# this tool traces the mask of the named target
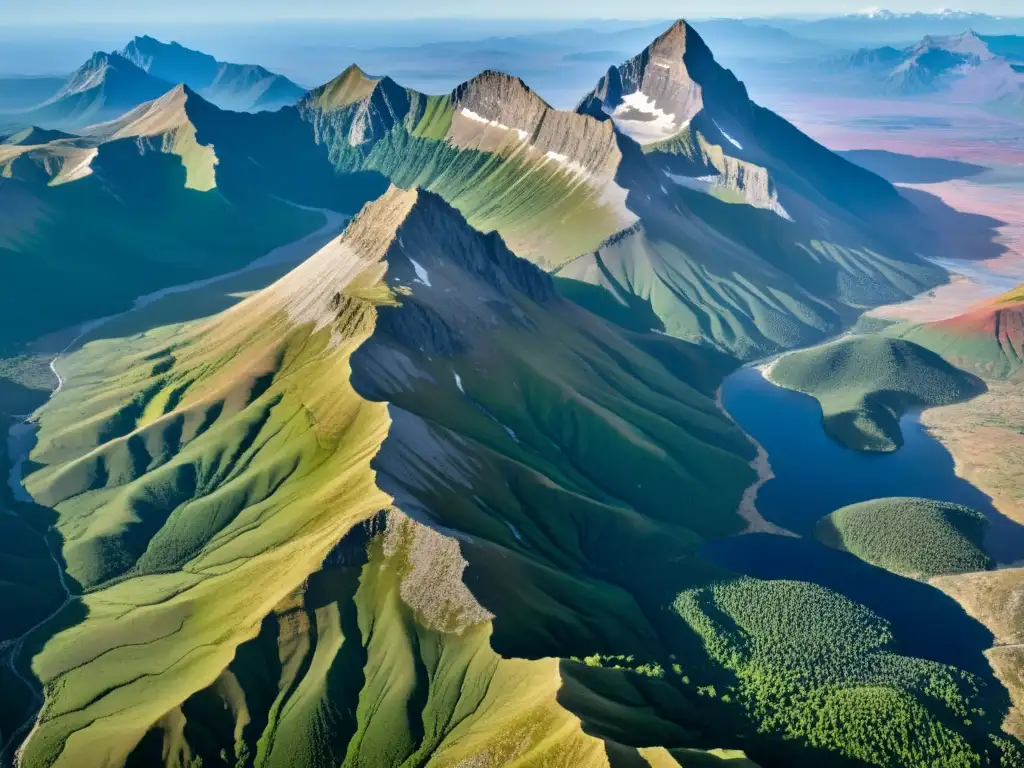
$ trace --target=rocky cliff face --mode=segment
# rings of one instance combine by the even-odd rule
[[[455,112],[449,137],[456,146],[494,152],[506,144],[522,146],[538,152],[547,160],[563,166],[595,182],[605,183],[611,181],[621,157],[611,127],[584,115],[554,110],[518,78],[493,71],[487,71],[456,88],[451,97]]]
[[[313,125],[317,140],[330,146],[340,144],[368,150],[409,114],[412,93],[387,77],[372,78],[353,65],[332,81],[310,92],[299,104],[299,111]]]

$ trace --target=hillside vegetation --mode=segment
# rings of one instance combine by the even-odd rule
[[[900,324],[887,329],[886,334],[913,341],[934,351],[956,365],[974,372],[987,379],[1006,379],[1016,376],[1024,366],[1024,286],[1015,289],[982,306],[955,317],[933,322],[908,325]]]
[[[606,747],[555,701],[562,681],[555,658],[590,650],[648,658],[663,653],[640,573],[630,554],[614,554],[614,543],[630,536],[642,551],[665,546],[681,561],[692,556],[703,535],[722,536],[743,528],[735,509],[751,476],[749,443],[716,408],[709,391],[690,387],[603,322],[558,298],[547,275],[513,256],[496,237],[476,234],[439,197],[395,190],[366,211],[345,235],[277,283],[208,322],[161,328],[140,337],[95,342],[67,360],[68,384],[43,412],[29,490],[56,510],[69,574],[82,589],[88,617],[47,627],[32,665],[47,695],[39,726],[26,748],[26,765],[71,765],[84,748],[115,764],[152,765],[170,742],[189,760],[247,765],[340,764],[451,764],[488,753],[499,763],[606,766],[608,748],[631,752],[650,743]],[[699,369],[704,353],[679,348],[673,367]],[[669,708],[652,720],[654,732],[680,733]],[[583,700],[609,714],[619,707],[600,694]],[[717,740],[707,735],[693,745],[709,761]],[[629,679],[611,687],[628,702]],[[125,622],[131,622],[133,643],[124,646]]]
[[[763,638],[756,665],[740,661],[749,650],[715,604],[683,605],[730,577],[699,557],[703,541],[734,535],[744,528],[736,509],[753,476],[754,448],[713,402],[718,356],[672,339],[646,342],[560,298],[549,275],[513,255],[496,234],[480,235],[435,194],[394,189],[364,210],[342,237],[271,286],[212,319],[93,342],[64,361],[68,383],[43,409],[28,490],[55,511],[69,575],[84,594],[64,614],[32,635],[23,658],[43,684],[45,703],[22,764],[75,768],[83,750],[114,766],[464,766],[474,760],[499,765],[572,767],[730,765],[889,765],[896,755],[930,758],[942,750],[970,763],[1013,758],[1013,743],[990,739],[1007,704],[1001,688],[959,670],[902,656],[880,628],[877,642],[848,646],[842,641],[875,621],[833,593],[806,585],[787,591],[758,580],[743,588],[769,595],[769,609],[740,591],[736,601],[788,625],[798,615],[806,620],[783,653],[777,635],[730,603],[745,638]],[[858,690],[833,690],[816,677],[815,696],[794,710],[801,676],[856,668]],[[857,722],[814,721],[813,708],[857,706]],[[833,603],[854,620],[821,621]]]
[[[991,566],[991,561],[981,547],[987,522],[982,514],[962,505],[917,498],[886,498],[851,505],[838,510],[820,521],[816,528],[816,535],[824,544],[846,551],[872,564],[901,575],[925,579],[935,576],[985,570]]]
[[[978,764],[979,757],[962,735],[962,728],[985,714],[979,707],[977,678],[948,666],[892,653],[893,635],[887,623],[869,610],[817,585],[790,581],[762,581],[746,578],[683,592],[674,603],[674,611],[691,626],[705,644],[710,658],[720,666],[700,688],[712,708],[719,701],[736,701],[764,731],[797,735],[809,747],[823,749],[820,765],[841,765],[838,755],[852,760],[848,765],[907,766]],[[996,737],[1006,748],[1004,765],[1019,765],[1022,757],[1018,747],[1004,737]]]
[[[803,392],[817,399],[822,408],[824,429],[837,441],[854,450],[886,452],[896,450],[904,443],[898,420],[911,409],[947,405],[968,399],[984,391],[984,385],[977,377],[956,368],[936,354],[912,342],[871,335],[845,337],[820,346],[787,354],[778,359],[770,368],[770,379],[778,385]]]

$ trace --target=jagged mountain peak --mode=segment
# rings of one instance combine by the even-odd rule
[[[189,100],[201,98],[185,84],[178,84],[157,99],[142,104],[115,120],[91,127],[84,135],[109,138],[130,129],[133,135],[152,135],[176,128],[189,121],[186,106]]]
[[[55,98],[82,92],[89,89],[102,85],[111,72],[121,72],[130,75],[138,68],[133,62],[116,53],[97,51],[72,74],[64,86]]]
[[[924,39],[923,45],[940,48],[957,53],[975,56],[981,59],[991,58],[993,54],[990,50],[987,43],[972,28],[958,35],[941,37],[929,36]]]
[[[237,64],[220,61],[210,54],[189,48],[175,41],[167,43],[149,36],[140,36],[133,39],[118,53],[149,74],[172,83],[184,82],[206,98],[222,108],[238,111],[257,111],[295,104],[306,91],[286,78],[255,64]]]
[[[456,87],[454,92],[457,102],[460,96],[469,92],[486,90],[490,91],[496,96],[503,94],[512,94],[527,98],[546,108],[550,108],[548,104],[525,83],[520,77],[496,70],[487,69]]]
[[[437,194],[422,188],[404,189],[393,184],[382,197],[366,205],[341,238],[342,243],[354,249],[367,261],[385,260],[397,282],[414,283],[413,293],[426,289],[441,290],[440,286],[432,283],[429,270],[439,270],[450,278],[453,269],[488,285],[502,295],[513,289],[540,301],[555,296],[549,276],[531,263],[514,255],[497,233],[482,233],[470,226],[461,212]]]
[[[686,21],[678,20],[671,25],[639,54],[620,65],[611,67],[592,93],[585,97],[577,110],[597,116],[602,113],[611,117],[620,131],[644,146],[670,138],[686,128],[697,115],[709,107],[722,107],[731,110],[748,102],[745,88],[732,74],[717,64],[711,51],[697,32]]]
[[[508,126],[519,131],[524,140],[532,135],[541,117],[552,108],[520,78],[493,70],[486,70],[458,86],[452,93],[452,101],[458,111],[469,117]]]
[[[165,42],[144,34],[134,38],[117,53],[128,59],[141,68],[158,76],[166,76],[168,72],[177,71],[179,75],[186,74],[192,77],[210,78],[221,65],[212,55],[185,46],[175,41]]]
[[[253,310],[258,314],[272,314],[282,310],[295,322],[324,327],[336,322],[366,295],[382,296],[373,286],[384,280],[403,306],[418,305],[417,316],[422,321],[424,311],[457,315],[453,307],[462,306],[467,313],[479,308],[488,293],[493,299],[516,292],[540,302],[556,296],[551,277],[531,263],[514,255],[496,232],[484,234],[470,226],[460,212],[435,193],[419,188],[404,189],[393,184],[381,197],[365,205],[346,228],[345,232],[263,293]]]
[[[315,106],[327,111],[341,109],[367,99],[380,86],[400,87],[388,76],[377,77],[368,74],[354,62],[330,81],[310,91],[301,102],[307,106]]]

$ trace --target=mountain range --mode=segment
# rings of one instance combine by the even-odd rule
[[[260,66],[221,62],[207,54],[187,48],[175,42],[165,43],[148,36],[135,38],[118,53],[152,76],[176,84],[185,84],[209,101],[224,109],[239,111],[273,110],[295,104],[304,94],[306,90],[285,77],[271,72]]]
[[[755,102],[686,22],[665,28],[641,53],[609,68],[572,111],[554,109],[517,77],[487,70],[445,93],[430,96],[354,66],[277,111],[226,111],[183,83],[75,136],[32,127],[0,143],[0,302],[17,310],[10,345],[130,306],[133,294],[207,277],[323,226],[325,217],[355,214],[343,233],[268,286],[217,288],[225,311],[120,319],[89,329],[53,362],[61,388],[35,416],[36,440],[9,493],[0,494],[0,527],[31,518],[46,546],[0,549],[1,609],[18,621],[2,627],[0,758],[16,754],[21,768],[103,766],[547,766],[574,768],[717,766],[1014,765],[1022,751],[1000,728],[1010,700],[979,652],[968,670],[935,653],[922,655],[886,617],[819,583],[742,577],[714,561],[707,548],[743,533],[783,533],[759,517],[751,497],[764,475],[759,450],[720,407],[722,378],[746,360],[839,333],[866,307],[901,300],[947,278],[917,253],[931,247],[926,219],[884,179],[834,154]],[[53,559],[61,578],[29,580],[21,574]],[[185,302],[203,307],[202,284]]]
[[[188,159],[212,173],[211,152],[197,147],[214,147],[219,190],[257,190],[315,207],[338,208],[337,185],[378,189],[384,178],[404,187],[420,186],[440,194],[482,231],[497,230],[514,252],[555,273],[565,294],[634,330],[657,330],[748,358],[835,333],[854,308],[899,300],[943,279],[941,271],[913,254],[922,243],[906,239],[916,212],[886,181],[830,153],[774,114],[753,104],[740,81],[716,63],[709,49],[689,26],[674,24],[639,56],[611,69],[575,112],[555,111],[517,78],[488,71],[441,96],[428,96],[353,68],[305,96],[296,107],[258,114],[223,112],[190,89],[182,107],[192,141]],[[118,132],[100,128],[73,146],[81,148]],[[69,145],[61,143],[35,153],[65,155]],[[368,198],[355,191],[345,199],[358,204]]]
[[[960,34],[967,29],[974,29],[980,34],[996,35],[1005,34],[1024,34],[1024,18],[1006,15],[1000,16],[966,10],[945,9],[933,12],[895,12],[880,8],[871,8],[863,12],[808,21],[795,19],[767,18],[762,21],[801,37],[834,45],[852,48],[883,45],[906,46],[927,36],[951,36]]]
[[[7,104],[0,113],[0,123],[22,128],[31,125],[69,130],[76,130],[119,117],[129,110],[161,96],[177,84],[184,84],[223,109],[245,111],[273,110],[296,103],[306,91],[283,76],[272,73],[262,67],[221,62],[206,54],[186,48],[176,43],[165,44],[149,36],[135,37],[127,46],[116,52],[97,52],[73,73],[53,94],[35,104],[26,104],[26,80],[0,81],[0,89],[12,93],[5,98],[0,92],[0,105]]]
[[[843,68],[863,78],[879,90],[890,95],[910,96],[940,93],[947,94],[945,98],[1012,109],[1024,107],[1024,38],[1012,36],[983,36],[971,30],[954,36],[946,37],[927,36],[919,43],[901,50],[890,47],[863,49],[843,62]]]

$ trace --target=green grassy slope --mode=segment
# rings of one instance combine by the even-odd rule
[[[779,385],[804,392],[816,398],[822,406],[824,427],[836,440],[853,449],[868,451],[894,451],[903,443],[898,419],[908,410],[949,404],[968,399],[985,390],[983,383],[972,375],[954,367],[934,353],[912,342],[868,335],[845,337],[821,346],[784,355],[773,364],[770,371],[770,379]]]
[[[378,334],[414,334],[407,344],[419,345],[417,301],[389,311],[389,294],[371,273],[353,279],[336,302],[329,282],[309,282],[307,266],[208,325],[183,334],[171,325],[140,340],[96,342],[67,362],[69,383],[42,417],[43,429],[33,459],[43,466],[28,480],[35,497],[56,505],[70,575],[84,590],[90,618],[50,639],[33,665],[49,693],[41,727],[28,745],[32,761],[61,764],[82,749],[93,749],[119,763],[150,727],[164,722],[185,697],[212,684],[241,644],[258,635],[258,626],[324,559],[346,529],[388,504],[388,497],[364,483],[373,477],[368,463],[389,422],[384,404],[344,397],[351,351],[372,329],[376,312],[393,311]],[[544,376],[524,368],[518,381],[538,387],[520,395],[537,401],[532,429],[523,403],[476,402],[459,395],[449,368],[443,370],[452,401],[444,412],[477,441],[512,441],[495,420],[505,418],[540,448],[551,440],[538,469],[522,468],[524,503],[535,494],[567,494],[557,482],[598,496],[597,510],[610,505],[609,493],[633,494],[624,468],[598,482],[570,468],[565,455],[594,465],[586,435],[621,429],[637,434],[636,466],[650,465],[639,478],[677,493],[681,482],[692,488],[696,526],[736,531],[740,520],[729,515],[751,473],[734,451],[750,451],[744,439],[715,409],[709,397],[676,382],[657,362],[637,353],[600,323],[584,335],[547,319],[552,359],[568,347],[564,334],[611,379],[587,384],[582,362],[564,362]],[[432,607],[437,593],[430,583],[451,568],[452,541],[423,529],[427,549],[443,547],[419,593],[402,593],[406,602],[452,637],[453,673],[477,681],[475,666],[460,668],[485,650],[488,630],[463,643],[464,621],[489,615],[481,608],[456,610],[453,625]],[[315,722],[317,696],[332,665],[329,656],[306,670],[300,698],[309,702],[280,723],[270,712],[267,728],[238,746],[256,754],[274,740],[300,739]],[[439,742],[418,742],[416,732],[380,730],[375,717],[364,747],[376,760],[396,749],[427,755]],[[305,303],[309,285],[324,296],[323,308],[346,307],[326,328],[290,322],[280,308]],[[474,297],[509,281],[541,279],[514,275],[505,251],[507,274],[479,262],[485,281],[464,265],[450,277],[480,283],[469,293],[478,312],[496,311]],[[552,701],[560,680],[552,663],[525,674],[527,680],[543,679],[551,692],[547,714],[571,729],[573,720]],[[484,734],[457,735],[452,754],[471,755],[480,739],[499,749],[500,722],[488,717]],[[509,348],[524,348],[522,335],[536,332],[513,297]],[[710,460],[717,452],[728,460],[716,470],[733,493],[710,495]],[[566,746],[524,714],[539,740],[531,755]],[[559,578],[566,600],[574,584],[595,599],[605,589],[578,576]],[[435,232],[425,213],[399,233],[412,241]],[[442,250],[423,250],[418,255],[440,282]],[[143,641],[118,649],[124,621],[130,617]],[[628,385],[637,414],[612,417]],[[481,533],[507,541],[513,529],[495,519]],[[395,290],[408,279],[409,263],[394,255]],[[398,634],[382,633],[380,653],[399,654]],[[603,513],[612,522],[637,516],[618,502]],[[406,718],[408,695],[394,688],[395,717]],[[518,674],[514,663],[500,701],[511,703]],[[578,392],[559,409],[551,409],[552,391]],[[604,748],[580,735],[582,754],[604,755]],[[367,685],[361,700],[373,702],[386,677]],[[502,463],[538,462],[512,443],[513,456]],[[625,610],[624,596],[613,590],[601,601]],[[440,395],[420,393],[425,407],[443,408]],[[305,749],[343,738],[333,728]],[[357,229],[349,238],[372,244],[378,239]],[[514,522],[529,536],[529,522],[520,510]],[[513,497],[489,500],[512,513]],[[451,494],[440,477],[428,487]],[[692,424],[691,438],[671,424]],[[479,237],[462,224],[459,238]],[[411,426],[410,440],[418,440],[422,427]],[[338,675],[353,662],[345,652]],[[413,654],[424,640],[416,628]],[[166,658],[181,658],[181,664],[166,668]],[[398,372],[369,379],[385,383]],[[457,600],[474,601],[464,587]],[[479,503],[490,493],[481,481]],[[520,397],[512,386],[503,397]],[[585,632],[598,631],[593,617]],[[542,574],[552,566],[531,565]],[[464,387],[474,386],[468,369]]]
[[[870,563],[902,575],[918,578],[985,570],[991,563],[981,547],[987,520],[981,514],[961,505],[914,498],[890,498],[861,503],[842,508],[820,521],[816,528],[816,534],[823,543],[849,552]]]
[[[797,766],[858,764],[844,754],[884,766],[894,753],[883,724],[896,700],[911,713],[897,733],[970,761],[1010,760],[1012,745],[991,740],[1006,697],[984,680],[903,657],[889,645],[885,663],[909,672],[871,677],[847,698],[857,706],[858,722],[845,730],[786,715],[790,693],[782,686],[722,695],[737,679],[736,654],[723,658],[705,627],[720,615],[703,604],[694,612],[670,607],[731,578],[698,557],[702,542],[742,530],[736,507],[753,474],[753,448],[713,402],[721,361],[714,355],[669,338],[650,344],[559,298],[550,277],[512,255],[496,235],[481,236],[435,195],[394,191],[367,209],[342,238],[267,289],[209,320],[95,342],[66,360],[67,385],[40,413],[41,431],[27,488],[56,511],[69,573],[83,590],[84,617],[64,616],[32,637],[32,669],[43,682],[47,702],[25,752],[25,767],[74,765],[82,753],[114,765],[465,765],[467,760],[521,766],[719,765]],[[856,618],[805,630],[823,637],[814,654],[769,655],[756,669],[788,681],[793,665],[873,664],[878,643],[844,647],[852,622],[874,622],[845,606]],[[830,593],[810,601],[800,592],[775,597],[780,615],[817,616],[817,605],[842,600]],[[780,645],[770,631],[753,627],[747,635]],[[984,708],[969,724],[954,714]]]
[[[403,187],[419,186],[444,196],[480,231],[498,230],[514,251],[549,269],[595,247],[633,219],[607,187],[618,154],[611,127],[586,117],[553,110],[517,78],[487,71],[445,96],[428,96],[402,87],[387,78],[372,80],[351,68],[300,104],[299,112],[329,151],[332,164],[341,172],[374,170]],[[579,169],[558,161],[551,153],[573,160]],[[496,113],[484,118],[474,110],[486,110]]]
[[[661,323],[653,327],[690,340],[699,340],[748,359],[836,334],[860,308],[905,299],[945,279],[941,271],[912,254],[928,251],[927,224],[888,182],[841,159],[778,116],[752,102],[743,84],[717,62],[698,34],[683,21],[675,23],[639,55],[610,70],[576,110],[616,124],[643,144],[622,140],[623,161],[615,179],[629,191],[628,205],[640,218],[640,226],[562,269],[560,275],[613,292],[623,309],[649,308]],[[658,106],[675,135],[654,135],[630,112],[633,99]],[[593,292],[594,309],[603,297]]]

